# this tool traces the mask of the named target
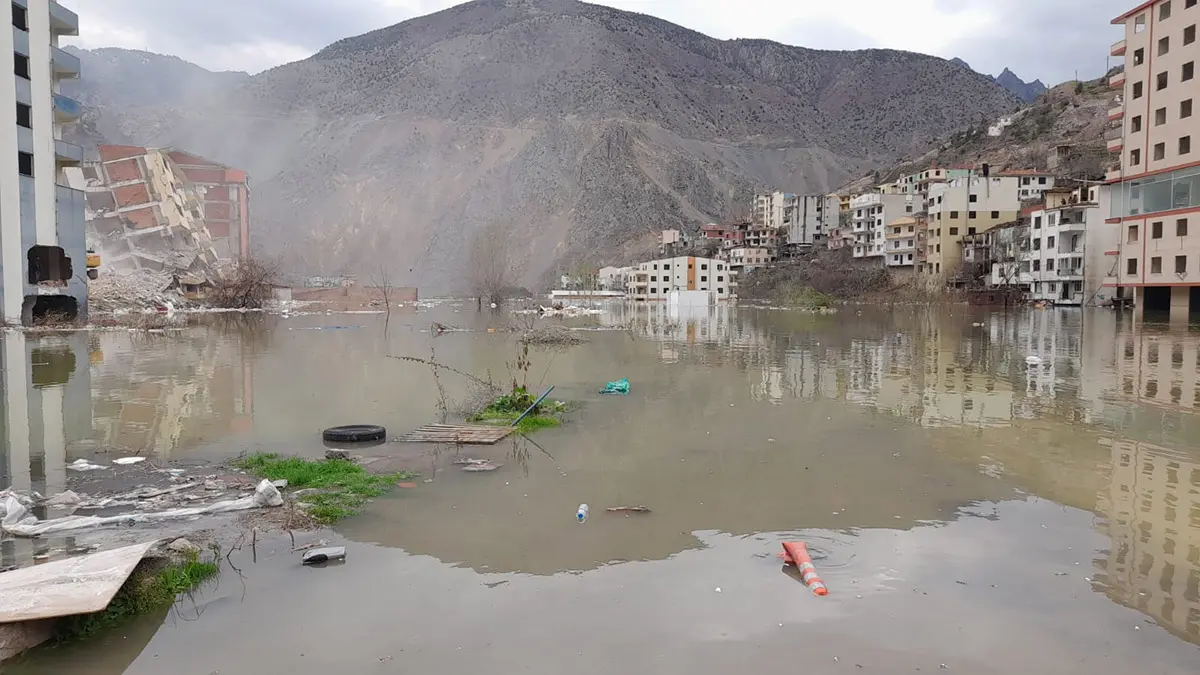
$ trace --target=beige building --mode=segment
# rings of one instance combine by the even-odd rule
[[[1200,119],[1195,112],[1200,86],[1195,70],[1200,51],[1196,28],[1200,21],[1200,4],[1193,0],[1155,0],[1141,4],[1113,20],[1113,24],[1124,26],[1125,37],[1112,46],[1111,55],[1124,57],[1124,70],[1110,78],[1110,86],[1120,91],[1120,103],[1110,111],[1109,118],[1120,125],[1120,134],[1110,139],[1107,146],[1119,160],[1108,172],[1107,180],[1113,187],[1108,223],[1120,228],[1117,274],[1113,281],[1121,295],[1133,294],[1139,318],[1145,311],[1168,315],[1172,321],[1185,321],[1200,308],[1200,148]]]
[[[730,264],[720,260],[696,257],[674,257],[640,263],[627,273],[627,298],[637,301],[655,301],[666,300],[672,291],[708,291],[714,293],[718,300],[727,299],[733,296],[736,285],[733,279],[735,273],[730,268]]]
[[[917,220],[912,217],[901,217],[892,221],[886,226],[884,255],[885,259],[885,265],[889,268],[913,270],[918,261],[918,245],[920,238],[925,234],[918,229]]]
[[[926,259],[917,272],[928,279],[933,286],[954,281],[961,268],[962,258],[961,238],[967,235],[985,232],[998,225],[1016,220],[1020,213],[1019,178],[1015,176],[973,176],[936,184],[930,188],[927,201]]]
[[[899,218],[912,217],[920,208],[918,196],[896,192],[876,192],[857,196],[851,199],[851,233],[853,237],[853,258],[884,258],[886,244],[885,237],[887,224]]]

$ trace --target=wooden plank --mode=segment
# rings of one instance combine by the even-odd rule
[[[398,439],[403,442],[432,443],[483,444],[494,444],[511,434],[514,428],[480,425],[452,425],[435,423],[423,426]]]
[[[96,612],[104,609],[154,543],[149,542],[11,571],[0,574],[0,623],[34,620]]]

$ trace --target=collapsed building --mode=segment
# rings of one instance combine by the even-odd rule
[[[249,186],[247,173],[179,150],[110,145],[98,146],[98,161],[85,162],[74,177],[86,194],[87,245],[101,254],[102,275],[142,270],[171,277],[181,290],[195,292],[211,283],[221,266],[249,255]]]

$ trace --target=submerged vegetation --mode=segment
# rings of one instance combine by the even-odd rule
[[[496,398],[485,407],[470,417],[468,421],[502,425],[511,424],[534,403],[537,398],[524,387],[515,383],[510,392]],[[543,401],[516,425],[517,432],[526,433],[540,429],[555,427],[562,425],[560,414],[566,411],[566,404],[560,401]]]
[[[190,554],[181,560],[163,563],[160,559],[149,559],[142,562],[117,593],[106,609],[97,613],[69,616],[60,622],[56,631],[56,639],[59,643],[88,638],[118,626],[137,616],[164,609],[172,605],[180,595],[192,592],[204,582],[217,576],[220,570],[215,556],[211,559],[202,559],[199,554]]]
[[[236,460],[235,465],[254,475],[272,480],[287,479],[289,488],[308,490],[297,499],[305,506],[305,511],[317,522],[328,524],[357,514],[369,499],[383,495],[397,482],[412,478],[414,474],[404,473],[376,475],[369,473],[359,465],[339,459],[309,460],[297,457],[285,457],[275,454],[258,453]]]

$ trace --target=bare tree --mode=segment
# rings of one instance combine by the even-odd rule
[[[514,271],[510,247],[509,229],[506,223],[497,221],[477,231],[471,245],[468,275],[472,290],[480,306],[485,301],[498,305],[504,300],[504,291],[512,286]]]
[[[222,271],[214,283],[211,298],[212,304],[217,307],[235,309],[261,309],[272,296],[274,286],[279,283],[280,274],[278,264],[272,260],[248,257]]]
[[[371,274],[370,281],[371,285],[379,292],[385,307],[385,325],[390,316],[390,311],[391,307],[390,298],[390,293],[392,286],[390,279],[390,273],[386,265],[380,264],[376,270]]]

